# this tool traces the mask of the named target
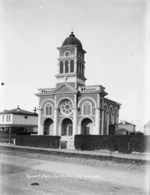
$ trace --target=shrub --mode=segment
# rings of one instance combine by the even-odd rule
[[[76,135],[75,138],[75,147],[76,149],[85,150],[99,150],[106,149],[112,151],[116,151],[124,153],[137,152],[150,152],[150,136],[137,136],[131,135],[133,136],[127,135],[120,135],[116,136],[104,135]]]
[[[33,135],[35,136],[25,135],[17,135],[16,138],[16,145],[26,146],[35,147],[50,148],[59,148],[59,143],[60,137],[58,136],[51,136],[35,135],[37,136]]]

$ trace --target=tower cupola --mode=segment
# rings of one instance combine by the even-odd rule
[[[78,50],[81,51],[83,51],[82,46],[82,42],[81,44],[80,40],[78,40],[75,36],[73,32],[70,32],[72,33],[68,36],[70,37],[67,37],[64,41],[62,45],[62,47],[69,45],[76,45]]]
[[[71,33],[63,42],[61,47],[57,48],[59,50],[58,67],[58,71],[56,76],[57,80],[57,84],[60,84],[64,82],[67,82],[71,84],[76,88],[81,85],[84,86],[86,78],[85,77],[85,65],[84,56],[86,52],[83,48],[80,40],[76,38],[73,32],[71,32]]]

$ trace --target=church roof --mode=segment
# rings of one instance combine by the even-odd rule
[[[69,37],[66,38],[62,44],[62,48],[63,46],[72,45],[77,45],[77,47],[81,52],[83,50],[82,46],[82,42],[81,44],[80,40],[77,39],[73,33],[72,31],[70,35],[69,36]]]
[[[129,122],[125,121],[122,121],[118,124],[121,125],[132,125],[137,126]]]

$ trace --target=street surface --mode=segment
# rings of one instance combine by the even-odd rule
[[[9,151],[5,153],[1,153],[0,160],[0,190],[1,188],[0,194],[5,195],[5,194],[9,195],[32,194],[30,195],[47,194],[54,194],[58,195],[62,194],[73,195],[81,194],[86,195],[90,194],[93,195],[97,194],[104,195],[112,194],[113,195],[137,195],[148,194],[148,170],[149,172],[148,166],[144,165],[121,164],[112,162],[100,162],[97,160],[83,160],[72,158],[34,154],[28,153],[14,152],[12,155]]]

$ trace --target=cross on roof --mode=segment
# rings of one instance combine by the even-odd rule
[[[65,78],[65,82],[67,82],[68,78],[66,76]]]

